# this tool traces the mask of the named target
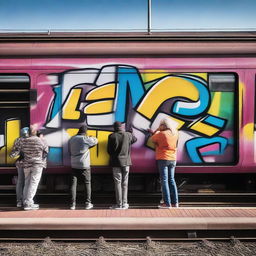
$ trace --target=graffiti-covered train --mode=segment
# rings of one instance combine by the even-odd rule
[[[2,173],[11,173],[15,171],[14,160],[9,157],[10,150],[22,127],[35,124],[42,130],[49,146],[48,165],[46,173],[67,173],[70,168],[70,161],[67,146],[68,139],[77,132],[82,123],[88,125],[88,134],[98,137],[99,144],[91,150],[91,160],[93,173],[110,173],[108,165],[109,159],[106,149],[108,136],[113,131],[112,124],[117,120],[132,128],[138,140],[132,147],[132,173],[157,173],[154,157],[154,150],[149,141],[147,130],[157,128],[162,118],[168,118],[179,128],[178,161],[177,173],[252,173],[256,171],[255,138],[255,122],[256,46],[255,42],[213,42],[199,41],[195,42],[157,41],[119,41],[115,40],[97,41],[75,41],[32,39],[12,41],[8,39],[0,41],[0,112],[0,164]]]

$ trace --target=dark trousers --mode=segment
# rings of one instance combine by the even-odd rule
[[[122,167],[113,167],[113,177],[115,185],[116,202],[118,206],[122,207],[128,203],[128,198],[127,200],[128,194],[128,184],[129,170],[130,166],[126,166]]]
[[[84,184],[85,188],[85,199],[86,197],[85,203],[91,203],[91,172],[90,168],[82,169],[76,169],[72,168],[71,179],[71,204],[75,204],[76,202],[77,183],[80,181]]]

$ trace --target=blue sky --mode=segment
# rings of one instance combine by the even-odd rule
[[[154,29],[200,29],[212,29],[210,30],[219,29],[252,29],[256,30],[256,0],[156,0],[152,2],[152,8],[154,11],[152,16]]]
[[[148,0],[0,0],[0,30],[77,30],[100,31],[147,31],[147,4]],[[152,31],[191,30],[247,30],[256,30],[256,0],[152,0]]]

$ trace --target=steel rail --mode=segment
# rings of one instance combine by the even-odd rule
[[[53,241],[73,241],[77,242],[82,241],[96,241],[103,236],[105,241],[147,241],[149,237],[153,241],[200,241],[204,240],[221,241],[229,241],[234,239],[248,241],[256,241],[256,230],[193,230],[192,232],[189,230],[123,230],[101,230],[97,231],[91,230],[78,230],[80,231],[72,230],[21,230],[23,231],[15,230],[0,230],[0,241],[43,241],[47,236]]]

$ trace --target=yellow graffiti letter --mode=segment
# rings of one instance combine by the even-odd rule
[[[70,93],[68,98],[63,107],[63,111],[62,116],[63,119],[76,120],[80,118],[80,111],[76,110],[82,90],[81,88],[75,88],[77,89],[72,89]]]
[[[137,111],[146,117],[151,119],[157,110],[161,105],[163,103],[167,100],[171,98],[178,97],[182,97],[187,98],[193,101],[197,101],[199,97],[199,93],[196,87],[192,83],[185,79],[180,77],[171,77],[171,76],[162,79],[158,82],[150,89],[145,97],[138,107]]]

